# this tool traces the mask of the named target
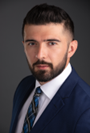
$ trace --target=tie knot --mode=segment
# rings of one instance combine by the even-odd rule
[[[37,87],[36,90],[36,94],[40,94],[39,95],[43,92],[42,91],[40,87]]]

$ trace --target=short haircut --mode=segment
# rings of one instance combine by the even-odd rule
[[[48,5],[45,3],[46,4],[42,4],[34,6],[27,14],[23,21],[22,31],[22,35],[24,38],[24,28],[26,24],[29,24],[42,25],[50,23],[63,23],[65,28],[70,31],[70,32],[72,36],[72,40],[74,37],[74,26],[73,22],[70,17],[64,10],[59,7],[57,7],[53,5]]]

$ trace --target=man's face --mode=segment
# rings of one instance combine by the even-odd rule
[[[30,69],[32,73],[41,84],[42,84],[51,80],[61,73],[67,65],[69,61],[68,54],[68,50],[69,44],[71,40],[70,33],[66,30],[64,28],[63,24],[59,24],[49,23],[51,24],[41,25],[25,25],[24,32],[24,41],[23,41],[25,52],[29,65]]]

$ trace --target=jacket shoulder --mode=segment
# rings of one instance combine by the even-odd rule
[[[84,80],[80,78],[78,82],[79,87],[81,87],[86,94],[90,97],[90,87]]]
[[[77,84],[75,86],[75,88],[78,88],[77,93],[80,89],[81,92],[84,92],[84,94],[86,94],[90,99],[90,86],[79,76],[73,67],[72,68],[71,81],[73,78],[73,83]]]
[[[34,84],[35,80],[35,78],[31,75],[28,76],[22,79],[17,87],[17,88],[14,94],[14,101],[17,96],[18,95],[19,95],[23,92],[24,94],[24,90],[25,92],[28,87],[29,86],[33,84]]]
[[[26,86],[26,85],[31,83],[36,79],[31,75],[28,76],[22,79],[17,88],[21,87],[22,86]]]

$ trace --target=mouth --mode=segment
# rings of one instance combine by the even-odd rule
[[[37,67],[36,68],[43,70],[48,69],[50,67],[46,64],[39,64],[35,66]]]

